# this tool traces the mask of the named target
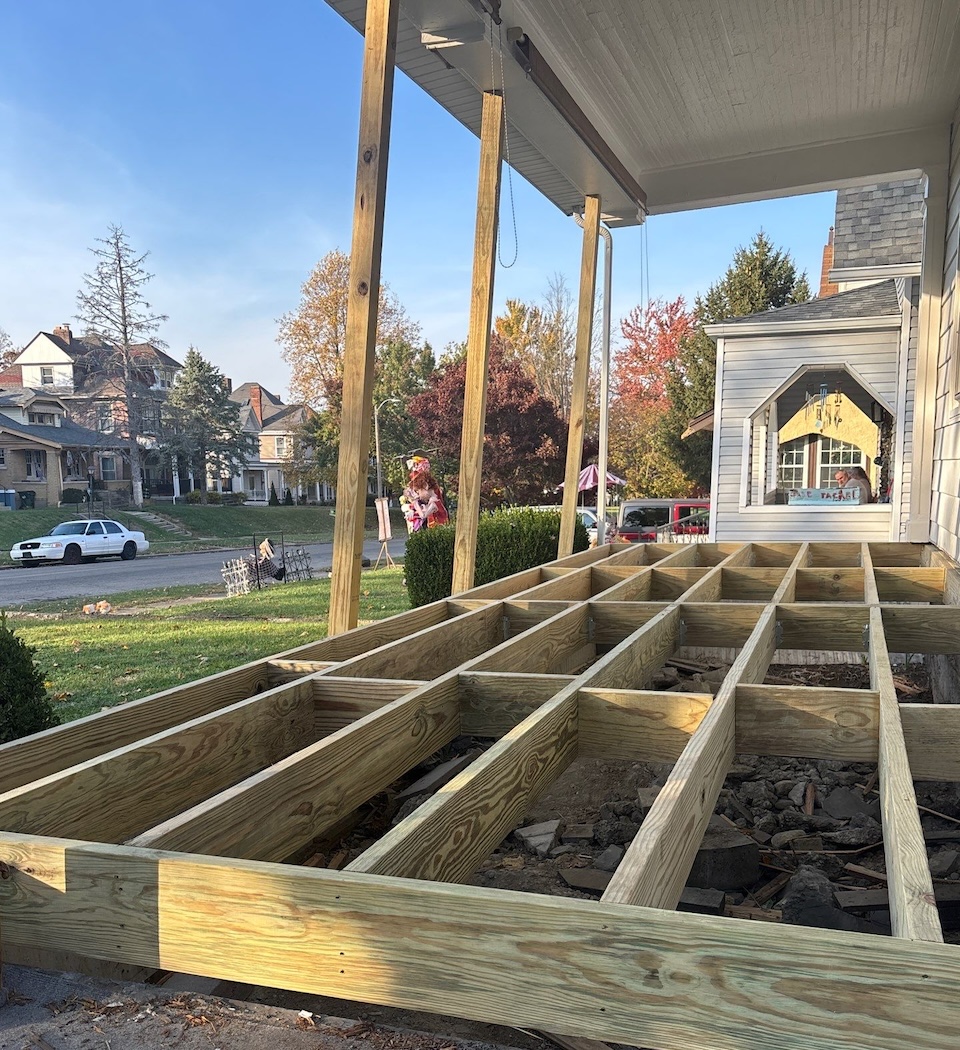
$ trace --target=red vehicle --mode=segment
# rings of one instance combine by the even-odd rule
[[[621,541],[640,542],[670,541],[674,536],[695,535],[706,535],[709,530],[709,500],[692,498],[679,499],[640,499],[624,501],[620,506],[617,527],[617,539]]]

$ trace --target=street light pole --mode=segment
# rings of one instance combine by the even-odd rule
[[[386,398],[374,407],[374,424],[375,446],[376,468],[376,488],[377,498],[383,498],[382,468],[380,446],[379,412],[385,404],[392,403],[402,403],[401,399],[397,398]]]

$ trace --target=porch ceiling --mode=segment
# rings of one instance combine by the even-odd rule
[[[505,31],[516,26],[525,32],[624,166],[646,191],[651,213],[801,192],[915,170],[946,162],[944,135],[960,91],[960,4],[943,0],[636,0],[503,0],[500,9],[513,166],[565,212],[581,206],[584,193],[599,193],[613,225],[637,222],[637,208],[529,80],[511,54]],[[397,64],[466,126],[479,132],[480,94],[491,86],[490,21],[481,8],[491,0],[402,0]],[[326,0],[362,32],[365,0]],[[471,41],[433,51],[421,44],[421,32]]]

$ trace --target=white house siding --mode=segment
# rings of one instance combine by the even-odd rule
[[[740,501],[744,448],[744,420],[802,365],[850,365],[892,406],[897,398],[900,328],[831,333],[801,334],[795,331],[778,336],[725,336],[721,341],[722,360],[718,369],[721,386],[718,397],[720,427],[714,438],[718,441],[712,498],[712,521],[716,541],[757,540],[844,540],[854,537],[866,540],[889,540],[892,526],[890,504],[848,509],[753,505],[742,510]]]
[[[944,287],[940,331],[940,355],[938,360],[931,516],[931,540],[952,557],[960,559],[960,401],[955,397],[960,389],[960,333],[958,329],[958,258],[960,254],[960,136],[957,131],[960,112],[959,106],[954,115],[951,149],[944,269]]]
[[[40,388],[44,385],[42,381],[41,366],[53,368],[53,383],[46,385],[48,389],[52,387],[59,391],[73,392],[73,362],[64,352],[44,335],[40,334],[23,350],[17,359],[17,363],[21,366],[22,377],[24,386]]]

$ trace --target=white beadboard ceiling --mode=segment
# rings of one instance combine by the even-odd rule
[[[657,213],[812,190],[924,169],[946,162],[946,133],[960,93],[960,0],[501,0],[499,29],[482,10],[491,0],[402,0],[397,64],[461,122],[479,134],[481,92],[499,85],[499,58],[491,65],[491,41],[502,41],[512,164],[564,212],[579,209],[587,193],[599,193],[610,225],[637,223],[637,207],[529,80],[509,51],[507,29],[522,29],[628,171],[646,191],[648,211]],[[362,33],[366,0],[326,0]],[[423,31],[466,42],[432,52],[420,42]]]

